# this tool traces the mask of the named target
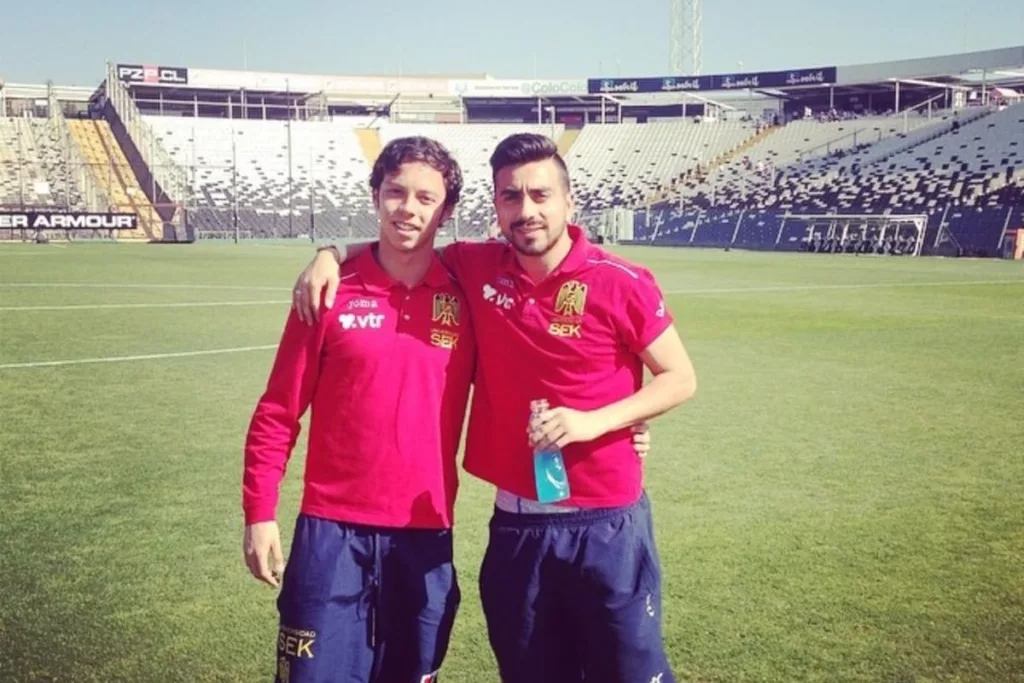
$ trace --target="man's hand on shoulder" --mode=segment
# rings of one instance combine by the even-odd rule
[[[316,255],[299,276],[293,289],[293,305],[300,320],[310,325],[319,320],[321,293],[326,289],[324,304],[328,309],[333,305],[340,280],[340,254],[334,246],[318,250]]]

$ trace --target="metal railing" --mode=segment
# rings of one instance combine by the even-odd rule
[[[153,177],[164,193],[172,202],[177,203],[184,201],[187,191],[187,177],[185,171],[176,164],[157,139],[151,128],[144,121],[140,111],[133,101],[127,89],[118,79],[116,68],[108,63],[105,87],[107,100],[117,115]]]
[[[81,201],[87,211],[105,211],[109,205],[110,199],[101,189],[90,167],[86,162],[72,135],[60,104],[51,86],[48,91],[49,119],[64,161],[63,170],[68,191],[73,186],[81,196]]]

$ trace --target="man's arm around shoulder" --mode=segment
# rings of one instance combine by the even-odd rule
[[[328,310],[333,306],[340,280],[340,266],[360,255],[372,246],[375,242],[360,242],[347,245],[338,245],[332,244],[318,249],[314,257],[300,274],[293,288],[293,306],[302,322],[311,325],[320,319],[320,308],[313,302],[319,302],[323,292],[323,307]],[[443,256],[445,249],[438,246],[434,251]]]
[[[318,249],[315,256],[298,277],[293,288],[293,306],[302,322],[310,325],[319,320],[321,309],[313,302],[319,302],[323,292],[323,308],[329,309],[333,306],[340,280],[340,265],[355,258],[372,246],[375,242],[361,242],[347,245],[330,245]],[[445,264],[458,278],[462,260],[461,253],[467,246],[474,247],[474,243],[457,241],[445,247],[436,247],[435,251]]]

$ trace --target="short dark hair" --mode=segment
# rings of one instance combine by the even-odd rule
[[[386,175],[397,172],[401,165],[412,162],[421,162],[427,164],[443,175],[445,187],[445,206],[449,208],[454,207],[459,201],[463,184],[462,172],[459,165],[446,148],[438,141],[423,136],[413,136],[394,139],[385,145],[374,163],[370,178],[370,187],[373,192],[378,192]]]
[[[546,136],[532,133],[517,133],[507,137],[498,144],[490,158],[490,163],[492,170],[492,180],[496,186],[496,177],[501,170],[508,167],[550,159],[554,160],[561,171],[565,188],[568,193],[571,187],[567,165],[559,153],[556,143]]]

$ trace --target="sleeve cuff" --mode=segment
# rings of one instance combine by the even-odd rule
[[[675,323],[672,316],[666,313],[664,317],[656,320],[654,323],[647,327],[643,334],[636,340],[636,348],[632,351],[639,354],[645,350],[663,333]]]
[[[272,503],[262,503],[244,508],[244,517],[246,526],[258,523],[276,520],[276,505]]]

